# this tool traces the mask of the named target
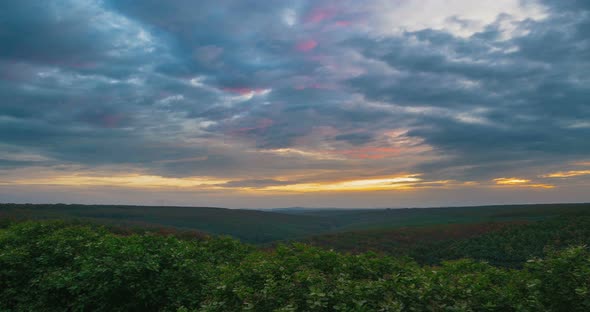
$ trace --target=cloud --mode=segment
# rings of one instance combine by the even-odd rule
[[[437,167],[446,172],[451,165],[463,170],[466,178],[489,176],[494,171],[515,169],[505,163],[527,161],[533,166],[560,162],[562,157],[581,158],[590,151],[584,141],[589,133],[585,127],[572,127],[590,113],[585,103],[590,97],[589,89],[579,82],[589,79],[584,69],[589,67],[587,54],[590,50],[586,40],[581,40],[580,33],[587,33],[585,13],[562,12],[553,10],[548,18],[537,21],[527,20],[516,24],[523,34],[509,39],[475,33],[469,38],[456,37],[451,34],[433,29],[406,33],[391,39],[351,41],[351,45],[360,47],[367,58],[387,64],[392,70],[360,76],[349,81],[349,85],[371,100],[412,107],[421,106],[448,113],[416,116],[409,135],[420,138],[454,160],[422,165],[419,170],[436,174]],[[490,23],[487,33],[500,31],[497,25]]]
[[[590,170],[571,170],[573,171],[557,172],[544,175],[541,177],[550,178],[566,178],[590,175]]]
[[[0,167],[6,171],[28,168],[111,168],[169,179],[208,176],[227,182],[226,187],[287,187],[285,180],[310,186],[327,181],[353,181],[394,175],[400,172],[420,172],[425,182],[446,181],[491,183],[497,177],[540,177],[548,173],[579,172],[562,164],[588,161],[590,72],[589,9],[585,1],[479,1],[453,0],[442,5],[439,1],[318,1],[282,2],[250,0],[207,1],[55,0],[41,2],[27,0],[0,4],[0,148],[15,155],[35,155],[42,161],[0,156]]]
[[[274,186],[293,184],[293,182],[276,180],[272,179],[261,179],[259,180],[243,180],[233,181],[227,182],[222,185],[225,187],[250,188],[256,188]]]
[[[302,52],[308,52],[316,48],[318,44],[316,40],[311,39],[309,40],[302,41],[298,43],[297,42],[296,49]]]
[[[499,178],[493,179],[494,183],[499,186],[506,187],[515,187],[519,188],[522,187],[527,188],[550,189],[554,188],[556,186],[549,184],[539,184],[531,183],[531,180],[522,178],[517,178],[513,177],[511,178]]]
[[[334,140],[347,142],[353,145],[363,145],[367,143],[372,141],[374,137],[374,135],[370,133],[349,133],[345,134],[341,134],[334,137]]]

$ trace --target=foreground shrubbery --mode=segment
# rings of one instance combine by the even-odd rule
[[[234,311],[248,310],[257,311],[590,311],[590,253],[584,247],[575,247],[548,255],[546,259],[529,261],[522,270],[504,269],[469,260],[447,262],[438,267],[420,266],[408,260],[377,256],[373,254],[347,255],[301,245],[282,246],[271,252],[263,252],[229,239],[182,240],[174,237],[150,234],[125,236],[116,235],[104,230],[78,225],[68,225],[58,222],[28,222],[13,225],[0,231],[0,311]]]

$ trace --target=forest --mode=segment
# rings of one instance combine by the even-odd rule
[[[387,230],[405,227],[411,228],[435,226],[460,225],[481,223],[532,222],[549,219],[558,216],[579,216],[590,215],[590,204],[551,204],[488,206],[399,209],[305,209],[297,208],[265,210],[228,209],[211,207],[130,206],[122,205],[34,204],[7,204],[0,204],[0,219],[5,218],[20,220],[44,220],[48,219],[88,221],[88,222],[131,229],[160,228],[193,231],[214,235],[228,235],[247,243],[258,244],[270,244],[278,241],[305,240],[311,236],[371,230]]]
[[[345,252],[359,253],[369,251],[373,251],[383,254],[407,256],[423,264],[438,264],[446,260],[466,258],[481,260],[498,266],[511,267],[519,267],[530,258],[544,256],[549,250],[557,250],[572,246],[581,246],[590,244],[590,216],[560,216],[537,222],[505,222],[441,225],[421,227],[406,227],[397,229],[354,231],[314,236],[303,241],[309,244],[329,248]]]
[[[505,220],[505,208],[498,207],[484,213],[471,208],[478,217],[494,215],[496,221],[407,225],[397,227],[361,229],[311,235],[303,239],[276,240],[271,243],[252,244],[235,238],[182,228],[111,224],[90,219],[58,218],[6,215],[0,220],[0,311],[362,311],[590,311],[590,217],[584,204],[569,209],[530,206],[514,210],[510,220]],[[448,209],[446,221],[458,211],[471,211],[466,208]],[[309,211],[303,214],[328,215],[337,212]],[[338,212],[341,222],[347,215],[359,212]],[[405,211],[397,214],[424,213]],[[382,212],[364,212],[369,215]]]

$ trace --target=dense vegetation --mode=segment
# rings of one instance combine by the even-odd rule
[[[70,220],[82,220],[105,224],[132,227],[156,227],[161,226],[182,229],[191,229],[214,234],[230,235],[247,242],[256,243],[263,243],[283,239],[304,236],[310,233],[317,233],[330,226],[323,223],[328,220],[316,220],[310,217],[260,211],[201,207],[162,207],[140,206],[71,205],[59,204],[55,205],[29,204],[0,204],[0,216],[10,217],[20,219],[47,219]]]
[[[590,245],[590,216],[580,216],[578,217],[559,217],[520,226],[511,226],[479,236],[467,239],[438,241],[431,244],[420,244],[412,248],[409,254],[412,258],[424,263],[437,263],[443,260],[462,258],[470,258],[484,260],[495,265],[518,267],[529,258],[540,257],[552,250],[559,250],[571,246]]]
[[[208,208],[166,207],[0,204],[0,311],[359,311],[590,311],[590,252],[586,247],[590,242],[590,204],[500,206],[422,209],[338,210],[285,210],[270,212]],[[210,234],[229,234],[246,242],[263,243],[265,248],[257,247]],[[277,242],[298,240],[322,248],[296,243],[281,244]]]
[[[379,230],[353,231],[314,236],[304,241],[313,245],[354,253],[372,251],[390,255],[406,255],[423,264],[437,264],[445,260],[469,258],[485,261],[495,265],[514,267],[520,267],[527,260],[534,257],[541,257],[550,249],[562,249],[568,246],[577,245],[590,245],[590,216],[563,216],[535,222],[517,222],[458,224]]]
[[[406,227],[494,222],[529,221],[543,220],[559,215],[575,216],[590,215],[590,204],[562,204],[494,206],[415,209],[357,209],[349,210],[327,209],[286,209],[270,211],[261,211],[198,207],[162,207],[128,206],[74,205],[40,205],[0,204],[0,217],[5,216],[21,219],[57,219],[68,220],[77,219],[112,225],[150,227],[164,227],[199,231],[219,235],[229,235],[249,243],[262,244],[280,240],[303,239],[312,235],[350,231],[385,229]]]
[[[298,244],[278,247],[271,251],[263,251],[227,238],[180,239],[170,235],[142,234],[118,235],[101,228],[54,221],[13,223],[0,231],[0,311],[300,311],[590,311],[590,252],[584,247],[573,247],[551,252],[543,259],[532,259],[520,270],[497,267],[471,260],[445,262],[439,266],[421,266],[410,260],[367,253],[356,255],[344,254]]]

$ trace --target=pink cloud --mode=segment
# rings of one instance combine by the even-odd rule
[[[352,24],[352,22],[347,20],[338,20],[340,21],[336,21],[335,23],[337,26],[346,27],[351,26]]]
[[[312,39],[303,41],[297,43],[296,48],[298,51],[304,52],[308,52],[314,49],[315,49],[318,44],[318,42]]]
[[[305,22],[308,23],[318,23],[331,18],[335,15],[335,11],[333,9],[317,8],[316,8],[305,18]]]

